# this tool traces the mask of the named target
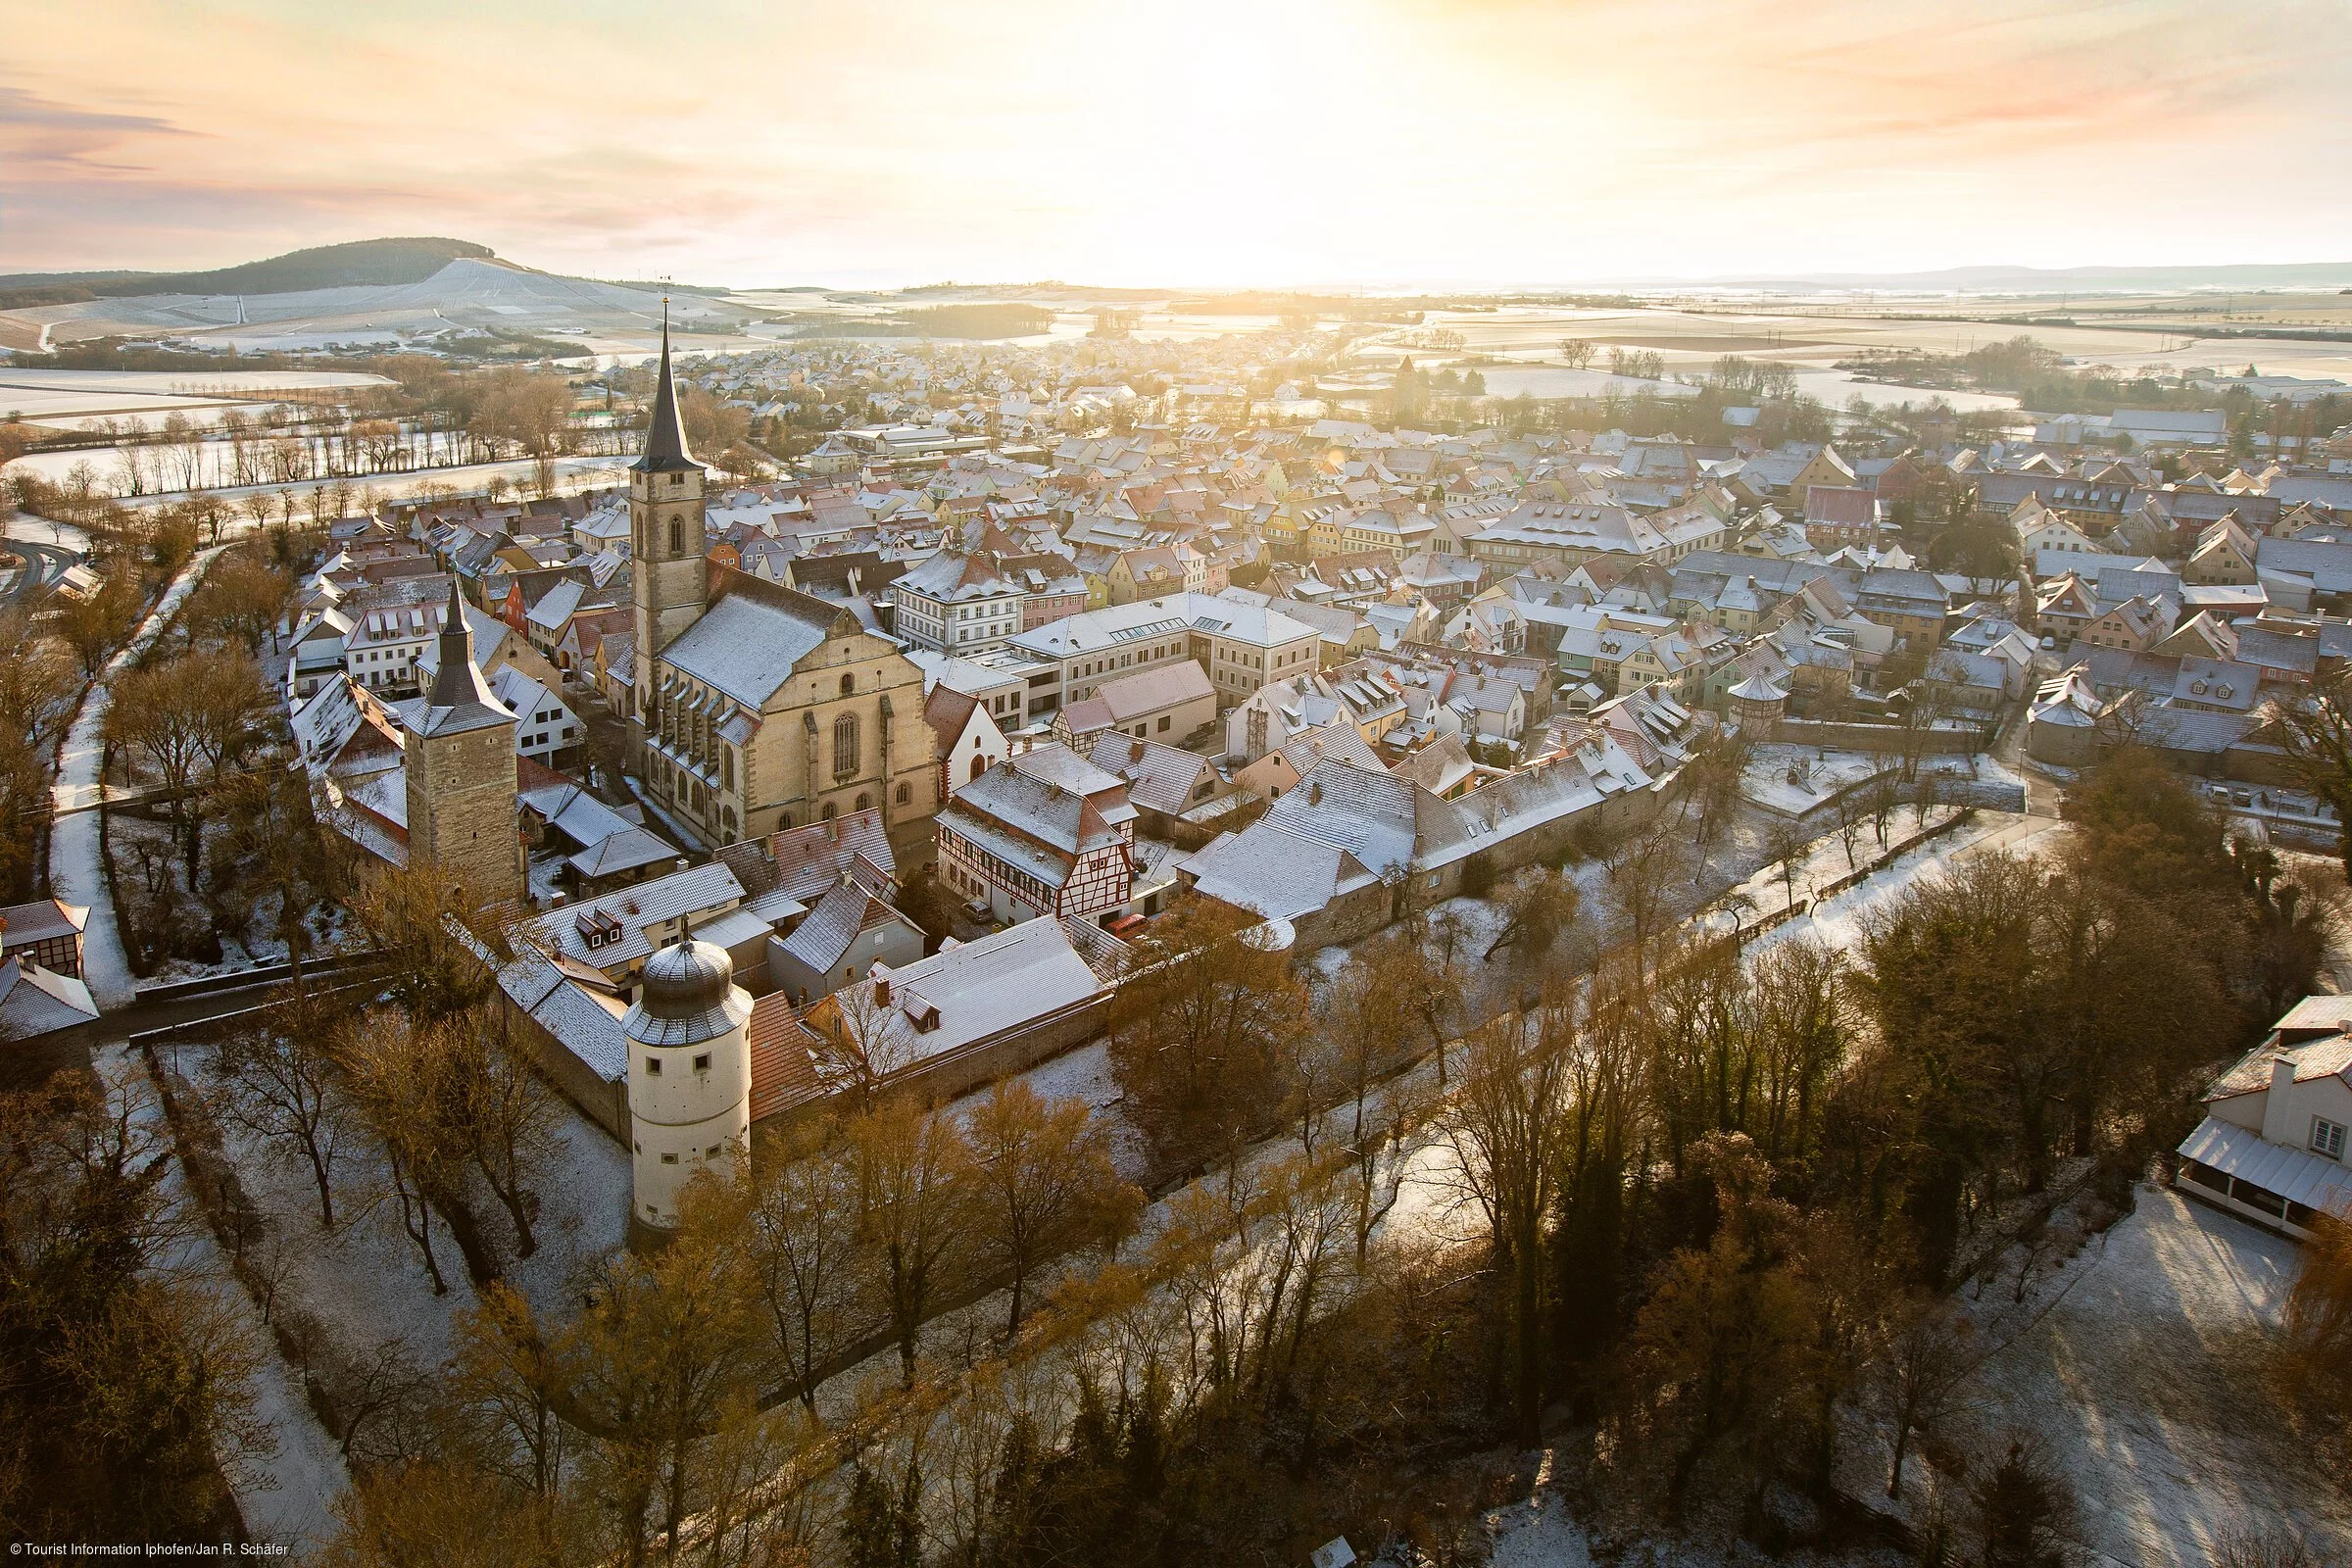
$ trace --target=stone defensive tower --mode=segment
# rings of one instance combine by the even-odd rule
[[[629,1055],[626,1071],[632,1155],[634,1225],[660,1233],[675,1230],[681,1191],[699,1170],[729,1177],[749,1152],[751,1057],[747,1032],[752,1004],[748,993],[732,983],[732,962],[724,948],[688,939],[658,950],[645,961],[639,998],[621,1021]]]
[[[518,901],[524,896],[523,855],[516,825],[515,715],[492,693],[475,663],[472,637],[454,579],[438,639],[438,664],[428,691],[404,709],[404,764],[410,864],[433,862],[464,878],[480,905]]]

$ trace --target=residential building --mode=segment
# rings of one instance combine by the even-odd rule
[[[2340,1212],[2352,1200],[2352,1169],[2346,1164],[2352,1126],[2352,996],[2328,995],[2305,998],[2277,1022],[2269,1036],[2217,1080],[2205,1096],[2206,1117],[2180,1146],[2182,1193],[2268,1227],[2304,1239],[2320,1212]]]
[[[1213,596],[1184,593],[1089,612],[1018,635],[1010,647],[1030,661],[1026,720],[1042,721],[1061,707],[1093,696],[1109,679],[1186,659],[1198,663],[1208,676],[1221,704],[1239,702],[1267,684],[1317,667],[1319,632],[1269,606],[1254,606]]]
[[[1123,782],[1061,745],[1050,744],[1019,755],[963,785],[937,814],[936,829],[940,877],[963,899],[985,906],[997,921],[1100,917],[1115,913],[1129,902],[1133,881],[1133,825],[1136,815]]]

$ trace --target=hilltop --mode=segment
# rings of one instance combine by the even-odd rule
[[[491,260],[495,254],[487,245],[446,237],[388,237],[303,249],[259,261],[214,270],[173,272],[133,271],[0,274],[0,309],[165,294],[272,294],[350,286],[397,286],[422,282],[457,258]]]

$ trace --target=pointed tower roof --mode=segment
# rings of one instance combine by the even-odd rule
[[[634,469],[651,472],[691,470],[701,467],[688,449],[680,416],[671,364],[666,297],[662,327],[662,343],[657,387],[646,445]]]
[[[438,637],[437,665],[430,686],[420,703],[411,704],[405,720],[421,735],[435,735],[512,720],[515,715],[496,697],[475,662],[472,635],[455,576]]]

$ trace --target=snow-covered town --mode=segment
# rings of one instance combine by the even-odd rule
[[[77,25],[32,18],[0,73],[0,1524],[14,1555],[272,1557],[351,1568],[699,1563],[714,1568],[1719,1564],[2314,1568],[2352,1548],[2352,266],[2199,245],[2134,216],[2093,256],[2007,151],[1921,130],[1927,113],[2027,135],[2046,92],[2127,119],[2082,39],[2187,93],[2222,57],[2344,104],[2343,55],[2199,5],[2153,32],[2037,3],[1998,29],[1789,18],[1619,19],[1620,58],[1674,84],[1707,160],[1770,127],[1769,196],[1621,177],[1674,138],[1548,107],[1592,44],[1548,16],[1415,18],[1308,0],[1037,27],[1021,52],[935,11],[783,22],[694,5],[691,51],[581,15],[547,81],[475,76],[520,35],[477,19],[355,15],[345,101],[251,142],[246,76],[201,106],[175,85],[218,47],[185,18],[135,28],[105,0]],[[1088,85],[1149,65],[1177,100],[1154,124],[1248,124],[1308,58],[1396,106],[1364,136],[1378,228],[1294,179],[1270,202],[1255,128],[1164,142],[1153,176],[1094,151],[1138,106]],[[2124,126],[2095,167],[2134,214],[2207,159]],[[385,146],[501,171],[419,202]],[[1617,216],[1605,237],[1504,195],[1503,170]],[[290,72],[327,44],[240,10],[245,46]],[[2298,197],[2314,243],[2352,256],[2352,190]],[[1904,212],[1933,184],[1950,210],[1821,249],[1857,207]],[[2280,133],[2213,109],[2199,134],[2250,163]],[[262,147],[249,197],[177,142]],[[741,62],[789,42],[805,66],[784,97]],[[587,90],[627,61],[662,105]],[[120,39],[122,83],[79,63],[83,37]],[[1776,81],[1748,121],[1714,77]],[[2034,72],[2005,118],[1970,87]],[[764,106],[716,132],[689,105]]]

